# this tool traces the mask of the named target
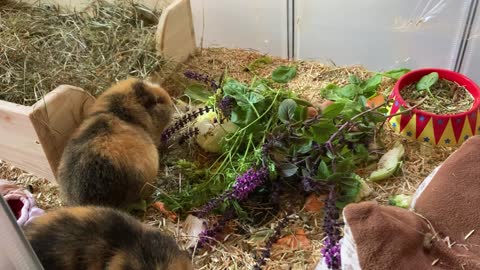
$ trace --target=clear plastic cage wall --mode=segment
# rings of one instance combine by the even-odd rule
[[[480,83],[480,52],[478,48],[480,44],[480,20],[478,0],[392,0],[388,1],[372,0],[357,1],[353,0],[261,0],[226,1],[222,0],[191,0],[197,44],[200,47],[222,47],[252,49],[273,55],[292,59],[307,60],[316,60],[337,65],[349,65],[360,64],[371,70],[379,71],[402,67],[411,68],[434,67],[445,68],[461,72]]]

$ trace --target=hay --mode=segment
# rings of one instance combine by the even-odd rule
[[[48,180],[39,178],[31,174],[14,167],[4,161],[0,160],[0,179],[4,179],[13,181],[16,184],[29,190],[33,195],[36,201],[37,205],[41,208],[46,210],[56,208],[61,206],[61,202],[59,196],[59,191],[57,186],[49,182]]]
[[[209,250],[202,251],[193,258],[197,269],[251,269],[255,262],[254,254],[261,251],[268,237],[281,216],[275,217],[269,216],[269,220],[263,226],[254,226],[241,224],[234,220],[230,226],[236,230],[230,230],[223,236],[223,240]],[[406,157],[401,172],[397,175],[388,180],[371,184],[375,192],[367,199],[377,201],[381,203],[387,203],[389,196],[400,193],[412,194],[424,178],[452,152],[455,148],[433,147],[417,142],[409,141],[394,133],[390,129],[386,129],[384,135],[380,140],[387,150],[396,141],[400,140],[405,143]],[[244,70],[247,65],[263,55],[253,51],[219,48],[203,50],[196,56],[180,66],[176,73],[172,73],[164,82],[165,86],[180,96],[182,90],[190,83],[182,74],[186,69],[211,75],[218,79],[226,68],[230,75],[248,83],[255,74]],[[294,249],[278,246],[274,246],[271,257],[268,261],[266,269],[312,269],[320,258],[320,250],[323,238],[322,223],[323,217],[322,213],[308,213],[302,210],[301,202],[295,207],[296,213],[290,218],[290,223],[282,232],[282,236],[290,234],[298,229],[304,229],[311,244],[309,248],[301,249]],[[289,62],[283,59],[272,58],[272,63],[258,68],[255,73],[266,77],[277,66],[281,64],[298,64],[298,76],[288,84],[289,88],[299,92],[304,97],[311,100],[315,104],[321,102],[317,90],[330,83],[346,84],[349,74],[355,74],[363,79],[371,73],[360,66],[344,67],[339,67],[312,62]],[[183,232],[181,223],[173,223],[153,208],[149,208],[146,213],[138,217],[144,222],[174,236],[183,247],[189,240]],[[181,189],[181,174],[170,168],[167,162],[165,170],[165,183],[159,183],[158,188],[165,192]],[[384,82],[382,89],[390,88],[392,83]],[[44,197],[39,197],[39,203],[43,204]],[[288,197],[281,200],[288,202]],[[185,156],[191,154],[184,151]],[[58,194],[50,193],[52,197]],[[179,158],[176,154],[172,158]]]
[[[404,87],[401,91],[402,97],[409,106],[407,107],[418,106],[418,109],[437,114],[455,114],[468,111],[472,106],[474,102],[474,98],[473,97],[464,86],[462,86],[455,82],[444,79],[439,79],[436,83],[432,85],[428,91],[426,90],[421,91],[417,90],[417,83],[412,83]],[[424,100],[421,104],[418,102],[424,98]]]
[[[65,13],[55,6],[45,5],[29,6],[17,3],[0,1],[0,99],[24,105],[32,105],[44,95],[61,84],[68,84],[80,87],[95,95],[101,92],[115,81],[131,76],[145,78],[162,67],[164,62],[156,56],[155,34],[159,12],[149,10],[142,6],[119,0],[112,4],[101,1],[94,1],[90,7],[81,12]]]

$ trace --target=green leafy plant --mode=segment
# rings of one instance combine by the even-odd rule
[[[383,73],[379,73],[383,76],[393,79],[397,80],[405,74],[411,71],[409,70],[411,69],[401,68],[399,69],[397,69],[389,71]]]
[[[416,85],[416,89],[419,91],[427,91],[428,95],[429,94],[434,100],[435,98],[431,92],[430,89],[438,80],[439,78],[439,76],[437,72],[432,72],[427,75],[423,76],[417,83]]]
[[[377,95],[383,78],[396,78],[409,71],[405,69],[374,74],[365,80],[353,75],[349,77],[349,83],[343,86],[331,84],[320,90],[321,96],[334,102],[314,117],[308,117],[307,112],[312,105],[289,90],[277,85],[295,78],[296,67],[280,66],[272,72],[271,79],[255,77],[248,85],[226,75],[213,98],[218,105],[215,112],[219,115],[230,115],[225,120],[236,124],[239,128],[230,133],[225,133],[218,156],[203,168],[200,180],[186,179],[189,184],[176,194],[163,194],[159,196],[172,211],[187,212],[194,212],[203,217],[213,211],[223,212],[229,209],[235,209],[240,219],[249,219],[244,209],[246,202],[254,198],[261,197],[268,201],[275,202],[279,192],[273,192],[273,186],[287,184],[295,188],[293,193],[314,192],[322,194],[334,193],[334,205],[340,209],[352,202],[359,201],[369,187],[364,179],[356,173],[358,169],[377,159],[377,155],[370,152],[368,146],[378,134],[380,124],[386,120],[386,102],[370,108],[366,102]],[[188,177],[196,178],[191,169],[184,174]],[[195,172],[201,169],[195,166]],[[229,113],[225,113],[228,107]]]
[[[271,76],[273,81],[274,81],[278,83],[287,83],[293,79],[296,76],[297,70],[295,66],[279,66],[273,71]]]
[[[245,71],[248,71],[253,72],[260,67],[266,65],[271,64],[273,61],[271,57],[267,56],[264,56],[257,59],[256,59],[247,65],[247,67],[245,67]]]
[[[199,84],[192,84],[186,88],[184,94],[189,97],[192,101],[194,101],[198,103],[206,103],[213,94],[212,92],[208,90],[203,86]]]

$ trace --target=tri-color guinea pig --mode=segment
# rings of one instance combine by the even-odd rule
[[[120,210],[104,207],[65,207],[48,213],[35,219],[24,227],[24,232],[41,263],[46,270],[141,270],[193,270],[193,265],[187,252],[180,249],[174,239],[140,222],[131,216]]]
[[[171,120],[173,111],[173,103],[168,93],[162,87],[137,79],[127,79],[113,85],[98,97],[88,115],[69,139],[63,152],[58,170],[58,181],[64,203],[69,206],[90,205],[108,206],[118,208],[126,208],[131,205],[149,197],[154,190],[152,185],[157,175],[159,166],[159,155],[157,147],[161,141],[161,134]]]

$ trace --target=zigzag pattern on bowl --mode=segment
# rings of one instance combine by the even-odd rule
[[[447,69],[429,68],[425,68],[411,71],[404,75],[397,81],[389,98],[394,103],[389,105],[388,111],[388,115],[393,115],[406,110],[407,103],[405,102],[400,93],[402,89],[409,84],[418,82],[424,76],[432,72],[437,72],[440,78],[455,82],[463,86],[471,94],[474,99],[472,106],[469,110],[455,114],[436,114],[420,110],[416,108],[409,112],[388,118],[389,123],[391,128],[402,135],[410,138],[414,140],[425,142],[434,145],[441,145],[452,146],[461,144],[470,137],[480,133],[480,117],[477,117],[480,109],[480,88],[470,79],[464,75]]]
[[[423,114],[419,111],[415,113],[408,113],[392,117],[389,119],[390,127],[394,130],[402,135],[418,141],[426,142],[435,145],[442,145],[451,146],[460,144],[470,137],[479,133],[480,133],[480,117],[478,117],[478,109],[477,111],[469,114],[445,119],[445,116],[432,116]],[[391,115],[406,110],[396,101],[394,101],[393,105],[388,108],[388,114]]]

